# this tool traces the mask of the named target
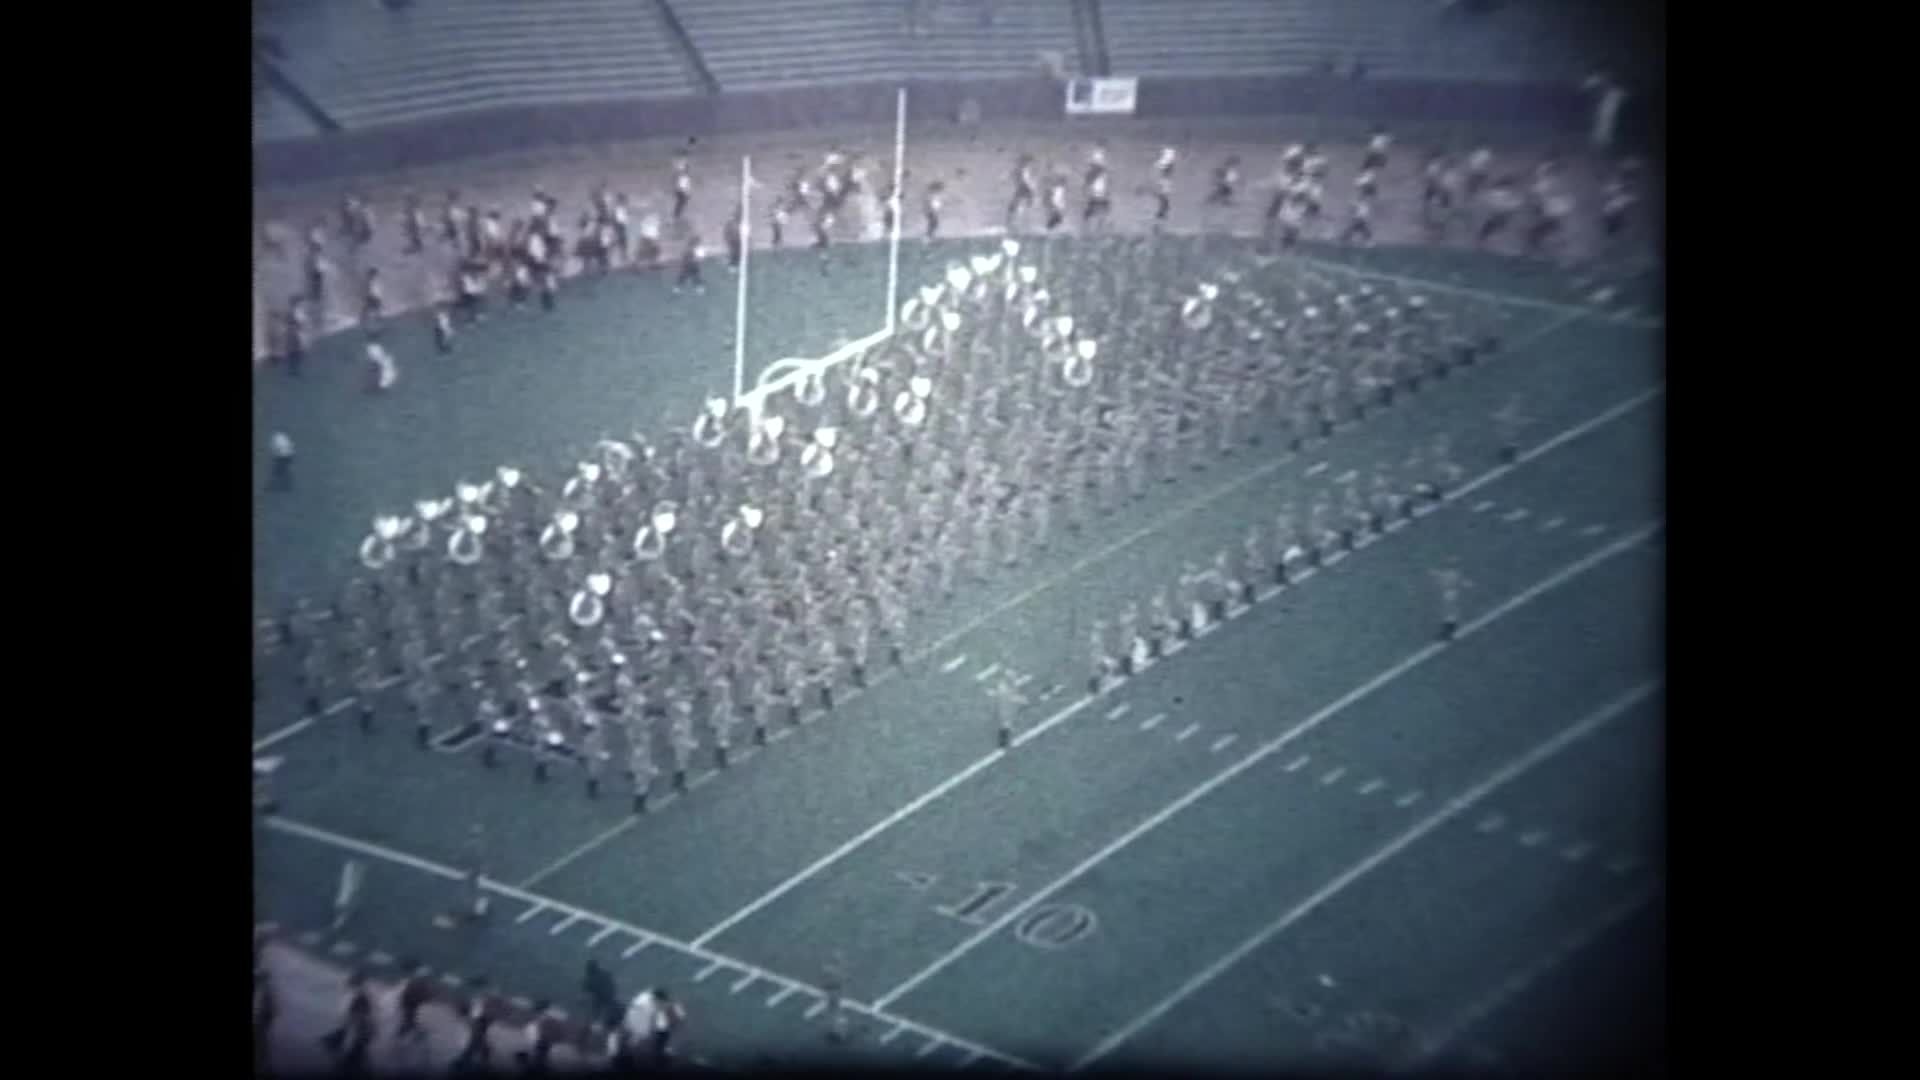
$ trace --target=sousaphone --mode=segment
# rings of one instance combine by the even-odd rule
[[[612,578],[602,571],[588,574],[584,587],[576,591],[570,599],[567,612],[569,621],[580,628],[590,628],[601,623],[606,613],[605,597],[611,592]]]
[[[555,514],[549,524],[544,527],[539,537],[539,548],[550,561],[562,561],[571,557],[575,551],[574,535],[579,525],[579,514],[569,510],[564,510]]]
[[[471,513],[462,517],[460,527],[455,530],[449,538],[447,546],[447,556],[454,563],[464,566],[474,565],[481,561],[484,551],[482,540],[487,529],[489,519],[477,513]]]
[[[380,570],[391,564],[396,554],[396,541],[413,525],[410,519],[387,515],[374,518],[372,533],[364,539],[359,549],[359,558],[362,564],[371,570]]]
[[[664,552],[666,539],[676,529],[678,518],[678,506],[670,500],[661,500],[653,509],[648,522],[637,531],[633,547],[633,555],[644,562],[658,560]]]

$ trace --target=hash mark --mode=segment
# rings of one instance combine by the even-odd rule
[[[1550,835],[1546,830],[1535,829],[1524,834],[1519,838],[1522,845],[1528,847],[1537,847]]]
[[[1224,736],[1213,744],[1211,748],[1211,752],[1218,753],[1225,749],[1237,739],[1237,735],[1233,734],[1229,734]]]
[[[963,665],[968,658],[965,654],[961,654],[942,665],[941,672],[950,673]]]
[[[1131,703],[1122,703],[1107,712],[1107,720],[1117,720],[1131,710]]]
[[[1421,798],[1423,793],[1418,790],[1414,790],[1402,795],[1395,803],[1396,807],[1405,808],[1409,807],[1417,802]]]
[[[1343,767],[1336,767],[1323,775],[1320,782],[1324,785],[1330,785],[1336,782],[1345,775],[1347,770]]]
[[[1359,787],[1358,794],[1365,796],[1387,786],[1386,781],[1380,778],[1376,778]]]
[[[995,662],[974,675],[975,682],[983,682],[990,678],[1000,670],[1002,665],[998,662]]]
[[[1284,767],[1284,771],[1291,773],[1297,771],[1310,762],[1310,755],[1302,755]]]
[[[1184,729],[1175,736],[1175,742],[1184,741],[1200,729],[1200,723],[1195,723]]]
[[[1484,818],[1476,827],[1476,831],[1482,834],[1490,834],[1503,828],[1506,823],[1504,816],[1499,814],[1491,814]]]
[[[651,938],[644,938],[629,947],[622,954],[622,959],[627,959],[648,946],[653,943]]]
[[[694,979],[695,982],[702,982],[724,966],[721,962],[714,962],[697,974]]]
[[[1157,726],[1166,719],[1166,713],[1158,713],[1144,721],[1140,726],[1140,731],[1145,731],[1150,730]]]

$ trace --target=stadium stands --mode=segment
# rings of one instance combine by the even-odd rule
[[[1578,0],[1553,0],[1508,6],[1491,13],[1473,13],[1411,0],[1226,0],[1103,0],[1100,7],[1115,74],[1170,77],[1211,75],[1240,76],[1307,73],[1330,61],[1344,74],[1358,58],[1373,77],[1494,82],[1575,82],[1593,69],[1596,35],[1582,29],[1605,8]]]
[[[286,46],[283,70],[347,129],[419,121],[480,108],[680,96],[695,93],[696,86],[653,6],[629,0],[421,0],[400,12],[362,3],[268,3],[256,7],[256,32],[272,33]]]
[[[701,61],[721,92],[774,91],[909,78],[985,79],[1018,77],[1038,70],[1042,53],[1059,57],[1068,75],[1081,73],[1085,51],[1069,0],[997,0],[986,19],[978,0],[944,0],[921,7],[918,32],[911,32],[905,0],[422,0],[397,12],[375,4],[276,1],[257,6],[255,30],[284,44],[279,69],[347,130],[416,121],[494,107],[689,97],[707,91]],[[1331,63],[1344,75],[1360,60],[1371,77],[1484,83],[1577,82],[1598,66],[1632,79],[1633,50],[1603,29],[1612,17],[1604,0],[1538,0],[1481,13],[1424,0],[1106,0],[1088,7],[1082,26],[1103,28],[1112,74],[1151,77],[1227,77],[1302,74]],[[255,141],[296,137],[311,130],[310,118],[289,114],[285,102],[263,102],[255,122]],[[669,11],[684,31],[686,46],[670,25]]]
[[[271,85],[261,74],[256,63],[253,82],[252,137],[255,143],[266,141],[304,138],[318,134],[320,129],[311,119]]]

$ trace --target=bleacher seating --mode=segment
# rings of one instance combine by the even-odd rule
[[[1304,74],[1331,60],[1342,73],[1358,58],[1373,77],[1491,82],[1576,81],[1599,65],[1620,68],[1628,58],[1606,54],[1599,46],[1609,36],[1590,30],[1609,14],[1604,0],[1532,0],[1507,4],[1488,14],[1453,10],[1431,0],[1102,0],[1102,13],[1114,74],[1148,76]]]
[[[281,69],[347,129],[420,120],[487,107],[669,97],[692,94],[696,88],[653,7],[638,0],[419,0],[399,11],[357,0],[284,0],[256,5],[256,33],[273,33],[285,47]]]
[[[309,117],[274,88],[256,71],[253,81],[252,104],[252,138],[255,143],[276,140],[305,138],[318,134],[320,130]]]
[[[699,93],[700,83],[653,0],[419,0],[399,11],[361,0],[259,0],[254,33],[271,35],[284,46],[279,68],[346,129],[421,120],[490,107],[678,97]],[[1374,78],[1574,83],[1598,66],[1628,76],[1629,60],[1595,22],[1612,12],[1608,0],[1517,0],[1489,13],[1469,13],[1432,0],[1102,0],[1101,10],[1113,75],[1150,77],[1284,75],[1310,72],[1331,61],[1343,74],[1358,58]],[[670,0],[687,35],[725,93],[922,78],[1012,78],[1035,72],[1042,52],[1057,54],[1078,75],[1081,59],[1070,0],[996,0],[991,22],[982,22],[977,0],[925,0],[921,33],[909,33],[906,0]],[[267,100],[256,107],[255,140],[311,133],[311,120],[284,101]]]

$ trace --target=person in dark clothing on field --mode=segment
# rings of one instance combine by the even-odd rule
[[[704,253],[698,235],[690,236],[682,255],[679,272],[672,290],[677,293],[684,287],[690,285],[698,292],[704,292],[704,283],[701,272],[700,259]]]
[[[278,1004],[269,973],[264,967],[257,964],[254,971],[253,990],[254,1066],[257,1075],[267,1075],[270,1071],[270,1055],[271,1033],[278,1011]]]
[[[369,1051],[376,1035],[372,1001],[363,974],[356,972],[347,980],[348,995],[340,1025],[323,1038],[323,1042],[332,1054],[340,1072],[357,1074],[367,1071]]]
[[[467,1036],[463,1049],[452,1064],[454,1069],[476,1069],[488,1066],[492,1061],[490,1035],[492,1026],[498,1015],[498,1009],[487,987],[487,979],[475,979],[472,995],[466,1006]]]
[[[597,958],[589,956],[583,978],[583,989],[589,1001],[594,1022],[618,1027],[623,1019],[626,1009],[619,996],[612,974],[598,963]]]
[[[432,991],[427,970],[415,963],[407,963],[410,973],[400,986],[397,998],[399,1021],[394,1038],[399,1042],[426,1043],[428,1035],[419,1022],[419,1010],[430,1000]]]

